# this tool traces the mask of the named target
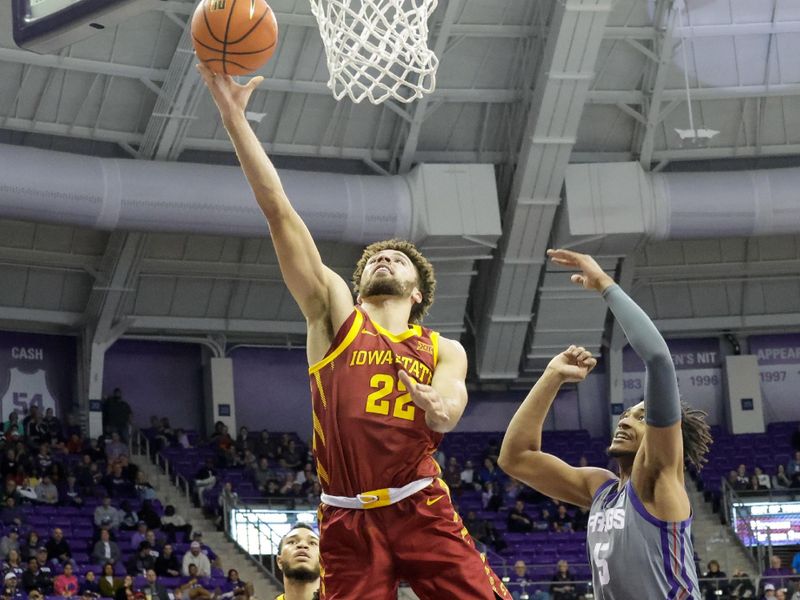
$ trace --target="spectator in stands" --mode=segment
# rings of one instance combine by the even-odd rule
[[[160,556],[156,559],[155,566],[156,574],[162,577],[177,577],[181,575],[180,571],[181,567],[173,547],[171,543],[166,543],[163,548]]]
[[[572,517],[568,514],[566,505],[562,504],[559,504],[555,515],[550,519],[550,523],[553,530],[557,532],[564,532],[573,531],[573,522]]]
[[[526,593],[528,588],[533,584],[532,580],[527,572],[527,564],[522,560],[518,560],[514,563],[513,570],[513,574],[510,576],[508,588],[511,593],[514,600],[519,600]]]
[[[205,500],[204,496],[205,492],[213,488],[216,484],[217,480],[214,468],[214,459],[208,458],[205,465],[198,470],[195,474],[194,482],[198,497],[198,500],[201,507],[205,504]]]
[[[701,592],[703,596],[704,600],[719,600],[720,596],[726,596],[729,590],[728,587],[727,575],[720,568],[718,561],[712,560],[707,563],[707,569],[702,576],[703,581],[700,582]],[[722,593],[717,594],[717,590]]]
[[[509,510],[507,522],[507,528],[509,532],[516,533],[527,533],[533,530],[533,524],[532,519],[525,511],[524,501],[518,500],[513,508]]]
[[[278,546],[277,564],[282,573],[284,586],[287,596],[293,598],[310,598],[319,588],[320,569],[319,556],[319,536],[311,527],[303,523],[297,523],[281,540]]]
[[[49,577],[52,579],[55,570],[51,567],[51,564],[48,560],[48,555],[47,550],[45,546],[40,546],[36,552],[36,559],[39,565],[39,569]]]
[[[116,589],[114,597],[115,600],[135,600],[135,591],[133,587],[133,577],[129,574],[124,576],[121,582]]]
[[[84,446],[84,442],[80,434],[76,433],[72,433],[66,443],[65,448],[68,454],[74,455],[81,454]]]
[[[22,424],[19,419],[19,415],[15,409],[9,415],[9,417],[7,421],[3,423],[3,433],[7,442],[12,442],[24,436],[24,429]]]
[[[13,572],[7,572],[4,577],[4,584],[2,594],[3,600],[22,600],[24,597],[21,590],[18,587],[18,575]]]
[[[151,500],[143,500],[139,512],[140,521],[141,520],[145,521],[149,529],[160,529],[162,525],[161,519],[154,507]]]
[[[6,559],[11,551],[15,551],[19,552],[20,548],[19,535],[17,527],[12,527],[7,532],[0,540],[0,560],[6,560]]]
[[[0,512],[0,521],[7,524],[13,524],[18,527],[23,525],[24,519],[24,514],[20,507],[17,504],[16,497],[12,495],[5,498],[5,503],[3,508]]]
[[[505,493],[505,505],[511,505],[518,499],[523,489],[522,483],[513,478],[509,478],[504,487]]]
[[[763,600],[776,600],[776,589],[774,583],[766,583],[763,587]]]
[[[294,489],[296,482],[296,478],[294,472],[289,471],[286,475],[284,480],[280,488],[280,495],[287,497],[294,497],[295,493]]]
[[[185,577],[190,575],[189,567],[193,564],[197,566],[199,576],[204,577],[209,577],[211,572],[211,566],[208,556],[201,551],[201,544],[197,541],[193,541],[190,545],[190,550],[184,554],[182,562],[182,573]]]
[[[58,504],[59,498],[58,490],[56,486],[49,475],[45,475],[38,484],[35,489],[36,496],[38,501],[44,504],[50,505],[54,505]]]
[[[163,531],[167,534],[168,539],[172,542],[176,542],[176,533],[183,532],[185,540],[190,538],[192,526],[186,522],[184,518],[177,514],[173,505],[167,505],[164,510],[164,515],[161,519],[162,527]]]
[[[42,442],[39,447],[38,452],[35,458],[35,465],[40,472],[47,472],[53,464],[53,458],[50,452],[50,448],[48,442]]]
[[[18,466],[18,462],[15,449],[13,447],[6,449],[4,456],[0,464],[0,475],[6,478],[15,474]]]
[[[105,598],[114,598],[117,590],[121,583],[122,582],[114,577],[114,566],[110,561],[103,564],[102,576],[99,579],[98,586],[100,595]]]
[[[120,521],[120,530],[125,531],[136,531],[141,520],[139,517],[137,512],[133,510],[128,500],[123,500],[120,505],[120,512],[121,516]]]
[[[281,487],[278,481],[271,480],[267,482],[267,486],[264,492],[264,496],[271,498],[280,496],[280,491]]]
[[[766,580],[772,583],[778,588],[782,588],[786,587],[790,580],[790,577],[793,573],[791,568],[783,567],[781,557],[774,553],[770,558],[770,567],[765,569],[762,575],[762,581]]]
[[[56,595],[57,595],[69,598],[77,595],[79,590],[78,578],[73,574],[73,567],[71,563],[65,563],[63,572],[59,575],[55,577],[54,584],[54,588]]]
[[[94,571],[90,570],[85,573],[84,580],[80,585],[79,590],[79,595],[86,599],[100,598],[99,582]]]
[[[320,504],[322,491],[321,484],[315,481],[306,496],[306,500],[309,504],[313,506],[317,506]]]
[[[168,592],[166,588],[162,584],[158,582],[158,575],[154,569],[148,569],[146,573],[146,585],[138,590],[144,594],[146,598],[153,600],[170,600]]]
[[[739,567],[737,567],[734,571],[729,582],[729,588],[731,597],[737,599],[754,598],[756,593],[755,587],[748,574]]]
[[[205,554],[209,559],[212,564],[216,561],[218,557],[213,551],[210,547],[203,542],[203,533],[200,531],[196,531],[192,533],[192,541],[195,541],[199,543],[201,548],[201,552]]]
[[[461,482],[461,468],[456,457],[452,456],[448,459],[446,468],[443,475],[443,479],[448,486],[458,495],[460,494]]]
[[[481,496],[483,509],[496,512],[498,511],[502,503],[502,497],[499,492],[499,487],[491,481],[489,481],[483,484],[483,491]]]
[[[466,519],[464,519],[464,526],[478,545],[483,547],[481,550],[485,552],[486,547],[491,546],[495,551],[499,552],[507,546],[501,537],[488,521],[477,516],[475,510],[469,510]]]
[[[250,436],[248,428],[244,426],[241,426],[235,442],[235,449],[237,454],[242,461],[244,458],[245,452],[250,451],[252,452],[255,447],[255,441]]]
[[[109,528],[116,531],[119,528],[121,520],[121,515],[117,508],[111,505],[111,498],[107,495],[102,500],[102,504],[97,507],[94,512],[94,523],[99,528]]]
[[[148,530],[147,523],[143,520],[139,520],[137,524],[137,529],[132,535],[130,541],[132,547],[138,548],[140,544],[146,540],[146,534]]]
[[[237,492],[233,488],[232,482],[226,480],[218,498],[218,525],[222,525],[222,517],[226,503],[230,507],[234,507],[238,505],[239,497]]]
[[[319,482],[318,476],[315,472],[314,466],[312,462],[307,462],[304,466],[302,470],[296,473],[296,482],[301,484],[303,492],[306,493],[315,482]]]
[[[785,467],[783,464],[778,464],[776,470],[776,474],[772,478],[772,487],[776,489],[788,489],[791,485],[791,479],[787,475]]]
[[[478,481],[483,485],[490,482],[497,486],[500,482],[501,475],[495,464],[489,457],[484,459],[483,465],[478,474]]]
[[[248,600],[254,593],[253,585],[240,579],[237,569],[230,569],[227,575],[223,593],[219,597],[224,600]]]
[[[107,472],[103,479],[102,483],[110,497],[123,497],[132,495],[134,491],[133,483],[126,477],[123,471],[123,465],[118,461],[108,463]]]
[[[94,564],[109,564],[113,566],[120,558],[121,554],[119,547],[115,541],[111,540],[109,529],[100,529],[100,539],[94,545],[92,553],[92,559]]]
[[[180,447],[184,449],[189,449],[192,447],[187,434],[185,430],[179,428],[175,430],[176,444]]]
[[[53,529],[51,538],[46,542],[47,558],[50,563],[58,565],[74,564],[72,557],[72,553],[68,542],[64,537],[62,529],[58,527]]]
[[[276,472],[269,467],[268,459],[264,456],[260,456],[257,467],[254,471],[254,481],[259,491],[266,492],[268,481],[278,481],[279,478]]]
[[[80,507],[84,505],[82,494],[78,485],[76,476],[72,473],[68,473],[64,487],[59,492],[62,504],[69,506],[73,506]]]
[[[102,409],[103,415],[103,427],[109,427],[121,436],[121,440],[127,442],[129,422],[132,412],[128,403],[123,400],[122,392],[119,388],[115,388],[110,396],[104,401]]]
[[[578,507],[573,518],[573,531],[585,531],[587,530],[589,514],[589,508],[585,507]]]
[[[149,500],[151,501],[156,499],[156,494],[155,490],[148,480],[144,472],[138,471],[135,477],[135,486],[134,486],[136,493],[140,500]]]
[[[758,478],[759,484],[765,489],[771,489],[771,481],[770,476],[765,473],[762,468],[757,466],[754,470],[754,475]]]
[[[739,487],[738,474],[736,470],[729,470],[726,480],[727,483],[732,489],[737,490],[744,489]]]
[[[155,530],[149,529],[146,533],[145,541],[147,541],[150,545],[150,554],[156,561],[160,555],[162,547],[161,538],[157,535]]]
[[[22,559],[27,562],[36,556],[36,551],[40,544],[40,539],[38,534],[35,530],[29,531],[29,533],[24,544],[21,545],[20,552]]]
[[[177,590],[182,597],[186,597],[190,600],[210,600],[212,596],[211,592],[204,588],[201,581],[198,580],[202,577],[208,577],[201,575],[196,564],[190,564],[185,580]]]
[[[22,577],[22,586],[25,592],[29,594],[34,590],[38,590],[41,594],[46,595],[52,592],[52,579],[42,571],[35,556],[28,561],[28,567]]]
[[[286,447],[282,449],[280,460],[282,467],[289,469],[295,469],[299,468],[303,461],[303,455],[302,450],[293,439],[290,439]]]
[[[750,492],[762,492],[768,489],[762,485],[757,475],[753,473],[750,477],[748,485],[746,489],[741,491]]]
[[[800,450],[795,451],[793,458],[789,460],[786,466],[786,471],[788,476],[791,480],[795,480],[796,477],[800,476]]]
[[[144,575],[147,569],[155,568],[155,558],[152,556],[150,543],[146,541],[142,541],[137,548],[137,552],[128,561],[127,566],[126,564],[127,572],[131,575]]]
[[[470,460],[466,460],[463,468],[460,475],[461,481],[467,489],[475,489],[477,490],[481,488],[476,485],[476,475],[473,462]]]
[[[18,550],[10,550],[2,564],[2,573],[14,572],[17,576],[19,580],[24,572],[24,565]]]
[[[577,590],[574,583],[575,579],[569,570],[568,562],[565,560],[559,560],[557,564],[557,570],[553,576],[550,588],[551,600],[577,600]]]
[[[258,460],[255,454],[249,449],[245,449],[245,450],[241,458],[240,463],[246,473],[253,474],[258,465]]]
[[[750,484],[750,478],[747,472],[747,468],[745,464],[740,464],[737,469],[737,489],[745,490],[749,488]]]
[[[271,439],[268,430],[264,430],[260,432],[259,436],[255,441],[253,449],[254,454],[260,459],[262,457],[266,457],[269,459],[277,459],[277,453],[275,445]]]

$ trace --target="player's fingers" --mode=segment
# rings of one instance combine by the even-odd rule
[[[588,370],[592,370],[597,364],[597,359],[593,358],[590,358],[585,361],[585,364],[588,369]]]
[[[252,90],[256,88],[264,81],[264,77],[262,76],[256,76],[251,79],[248,83],[248,87]]]
[[[417,383],[410,377],[406,371],[400,370],[398,373],[398,377],[403,384],[405,385],[406,389],[412,392],[416,392]]]
[[[573,274],[570,278],[571,282],[572,282],[579,285],[584,285],[585,281],[585,277],[581,275],[577,274]]]

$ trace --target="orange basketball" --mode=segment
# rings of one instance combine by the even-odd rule
[[[276,20],[273,12],[265,0],[201,0],[194,13],[191,26],[192,39],[196,54],[215,73],[234,75],[250,74],[260,68],[272,55],[277,44],[278,30]]]

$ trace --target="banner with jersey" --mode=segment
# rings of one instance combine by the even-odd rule
[[[15,410],[21,417],[27,414],[31,406],[37,405],[43,415],[47,408],[52,408],[57,416],[64,416],[72,407],[76,386],[76,363],[77,357],[76,338],[63,336],[0,331],[0,414],[2,421],[6,421],[10,413]]]

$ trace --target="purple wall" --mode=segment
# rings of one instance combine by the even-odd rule
[[[307,361],[305,351],[246,347],[235,349],[229,356],[233,359],[234,391],[236,406],[236,418],[238,426],[247,426],[251,431],[266,429],[274,431],[297,431],[305,441],[311,437],[311,400]]]
[[[201,354],[201,346],[193,344],[169,343],[131,340],[120,340],[107,351],[105,361],[103,391],[105,397],[117,386],[122,390],[123,397],[130,405],[133,411],[133,422],[140,426],[149,426],[150,415],[169,418],[173,427],[201,430],[204,417]]]
[[[69,336],[62,336],[0,331],[0,406],[3,420],[14,408],[20,413],[27,412],[28,405],[32,402],[47,407],[53,407],[56,413],[63,417],[72,407],[75,397],[77,376],[76,371],[77,339]]]

